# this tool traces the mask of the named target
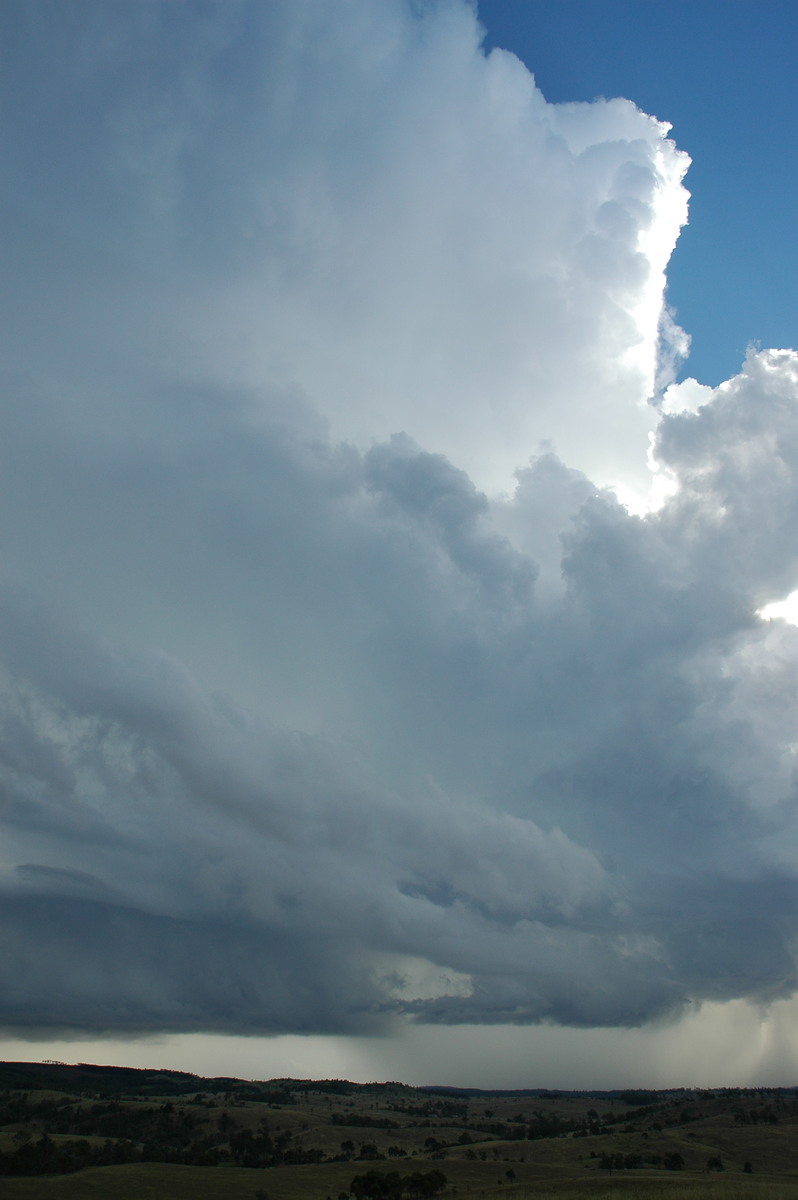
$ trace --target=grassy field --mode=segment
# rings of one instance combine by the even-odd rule
[[[397,1173],[403,1178],[437,1169],[447,1177],[442,1196],[462,1200],[677,1200],[798,1200],[798,1093],[792,1089],[648,1093],[512,1093],[442,1092],[394,1084],[362,1085],[333,1082],[206,1080],[164,1072],[137,1072],[0,1064],[0,1197],[4,1200],[336,1200],[349,1194],[353,1179],[368,1172]],[[80,1140],[84,1154],[105,1155],[107,1164],[59,1174],[20,1174],[15,1156],[26,1146],[32,1160],[45,1142],[51,1155],[65,1153]],[[209,1147],[219,1164],[200,1165]]]
[[[314,1167],[277,1168],[264,1172],[233,1168],[203,1168],[156,1164],[132,1164],[121,1167],[96,1168],[67,1176],[1,1180],[0,1187],[3,1200],[267,1200],[335,1200],[340,1191],[347,1191],[353,1172]],[[727,1177],[643,1178],[575,1180],[565,1176],[555,1182],[500,1186],[487,1179],[452,1180],[445,1195],[467,1200],[630,1200],[702,1200],[708,1196],[722,1200],[798,1200],[798,1184],[776,1179],[745,1180]]]

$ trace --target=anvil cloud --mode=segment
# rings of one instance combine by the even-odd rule
[[[795,800],[797,629],[757,614],[798,580],[798,358],[790,351],[751,352],[738,376],[714,390],[670,382],[688,341],[664,306],[665,266],[686,215],[685,158],[667,138],[668,128],[623,100],[550,106],[517,58],[481,50],[477,17],[465,3],[275,3],[22,5],[11,11],[1,87],[16,120],[4,133],[3,193],[9,244],[0,451],[1,1026],[19,1035],[217,1031],[229,1033],[374,1033],[400,1022],[635,1026],[705,1000],[776,999],[794,992],[798,847]]]

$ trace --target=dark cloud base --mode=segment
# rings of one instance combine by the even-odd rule
[[[509,514],[519,524],[540,490],[572,478],[550,455],[529,467],[514,501],[488,504],[462,472],[400,437],[367,453],[299,440],[283,425],[235,434],[235,408],[217,407],[213,473],[204,474],[181,439],[166,480],[141,450],[119,485],[105,455],[77,476],[67,519],[83,529],[92,499],[92,577],[80,563],[81,585],[134,608],[165,588],[166,549],[188,568],[169,578],[170,601],[190,631],[200,663],[203,640],[248,630],[247,648],[278,695],[287,666],[317,681],[315,733],[284,730],[213,689],[162,650],[122,653],[43,600],[45,573],[3,589],[5,672],[1,736],[6,853],[17,860],[3,880],[3,1025],[17,1029],[353,1032],[383,1028],[398,1014],[429,1022],[637,1024],[702,999],[777,998],[793,991],[796,881],[791,864],[795,629],[754,615],[763,600],[784,590],[798,565],[795,476],[798,465],[794,357],[762,353],[699,414],[664,417],[657,453],[681,484],[672,500],[648,518],[631,517],[611,496],[580,485],[564,527],[561,590],[548,595],[536,564],[493,528]],[[123,544],[139,579],[109,571],[131,489],[162,515],[157,528],[137,519]],[[30,477],[13,404],[6,408],[6,493]],[[225,569],[234,606],[219,606],[217,580],[202,597],[196,588],[197,548]],[[438,965],[437,994],[414,994],[412,959]],[[42,458],[72,472],[71,454],[56,454],[56,433],[37,440]],[[236,489],[219,502],[218,481],[236,460]],[[297,630],[313,613],[312,655]],[[35,509],[26,507],[29,545],[38,543]],[[230,531],[242,529],[243,554],[230,544]]]
[[[346,960],[336,961],[330,947],[311,938],[290,937],[261,926],[186,919],[62,896],[4,896],[0,905],[0,926],[3,930],[6,979],[1,1022],[15,1036],[33,1038],[63,1033],[133,1035],[151,1032],[211,1032],[272,1035],[299,1030],[306,1034],[379,1032],[383,1026],[373,985]]]

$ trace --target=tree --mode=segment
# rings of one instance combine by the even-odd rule
[[[357,1200],[398,1200],[402,1193],[402,1182],[397,1172],[386,1174],[375,1170],[371,1170],[363,1174],[355,1177],[352,1181],[350,1187],[350,1193]]]

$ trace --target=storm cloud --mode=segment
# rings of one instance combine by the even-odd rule
[[[774,1000],[794,992],[798,850],[795,801],[797,628],[759,615],[798,581],[798,358],[790,350],[750,352],[740,375],[714,390],[671,381],[687,340],[665,307],[665,266],[686,215],[685,158],[667,138],[668,127],[622,100],[550,106],[517,58],[481,51],[479,22],[465,3],[287,3],[18,6],[10,15],[3,88],[18,117],[2,153],[9,254],[0,450],[1,1025],[22,1037],[54,1032],[376,1033],[400,1022],[635,1026],[706,1000]]]

